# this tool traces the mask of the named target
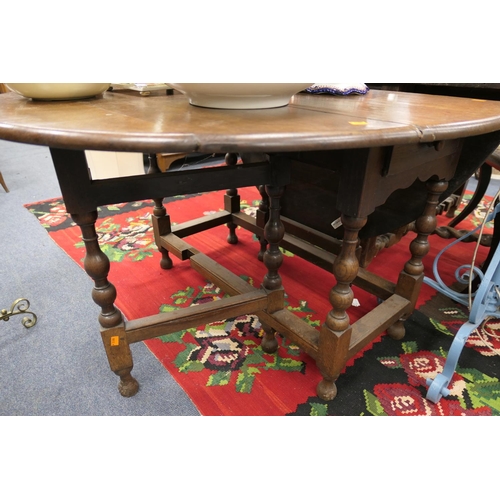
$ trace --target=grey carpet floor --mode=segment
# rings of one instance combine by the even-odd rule
[[[12,316],[8,321],[0,321],[0,415],[54,415],[139,416],[143,415],[188,416],[200,415],[189,398],[143,343],[131,345],[135,365],[133,372],[140,385],[140,391],[132,398],[122,398],[117,389],[118,377],[110,371],[100,337],[97,319],[98,308],[91,299],[92,282],[81,268],[68,257],[50,238],[34,216],[22,205],[61,196],[48,148],[14,143],[0,140],[0,170],[10,191],[6,194],[0,185],[0,309],[10,309],[11,304],[18,298],[27,298],[39,320],[34,327],[27,329],[21,323],[23,315]]]

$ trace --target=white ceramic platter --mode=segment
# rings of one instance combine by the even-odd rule
[[[190,104],[197,106],[212,108],[229,109],[260,109],[280,107],[288,105],[291,97],[295,94],[309,87],[312,83],[168,83],[171,87],[183,93],[188,97]]]

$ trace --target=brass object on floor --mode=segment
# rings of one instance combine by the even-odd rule
[[[8,189],[1,172],[0,173],[0,183],[4,189],[8,194],[9,190],[10,189]]]
[[[8,321],[10,318],[12,316],[23,313],[31,315],[32,317],[25,316],[22,320],[22,324],[27,328],[31,328],[36,324],[37,320],[37,316],[33,312],[29,311],[30,303],[26,298],[20,298],[15,300],[9,309],[11,310],[3,309],[0,312],[0,320]]]

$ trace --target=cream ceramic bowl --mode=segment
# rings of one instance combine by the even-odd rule
[[[111,85],[108,83],[6,83],[5,85],[11,90],[25,97],[34,99],[45,100],[69,100],[87,98],[96,96],[104,92]]]
[[[168,83],[171,87],[183,93],[188,97],[190,104],[197,106],[212,108],[229,109],[260,109],[280,107],[288,105],[291,97],[295,94],[314,84],[310,83]]]

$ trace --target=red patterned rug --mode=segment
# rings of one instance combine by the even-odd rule
[[[454,335],[468,316],[467,309],[424,285],[417,305],[418,309],[406,323],[406,337],[401,341],[394,341],[384,334],[350,361],[337,381],[338,395],[332,402],[324,402],[315,395],[315,388],[321,377],[313,360],[288,341],[280,337],[280,347],[276,355],[265,354],[260,347],[261,327],[257,317],[248,315],[197,327],[144,342],[150,350],[177,381],[203,415],[500,415],[500,364],[497,354],[482,343],[478,335],[471,335],[461,356],[451,386],[451,395],[434,404],[426,399],[426,378],[433,377],[442,370]],[[98,230],[102,249],[111,261],[110,280],[119,291],[116,303],[128,320],[218,299],[224,295],[213,284],[208,283],[185,262],[174,259],[174,268],[167,271],[159,267],[160,256],[154,243],[150,222],[153,204],[150,200],[102,207],[99,211]],[[285,251],[285,259],[280,271],[286,292],[287,307],[313,326],[319,327],[330,307],[327,297],[334,282],[333,275]],[[264,274],[263,264],[256,257],[259,246],[254,236],[238,227],[239,244],[235,247],[226,243],[227,227],[221,226],[186,239],[197,248],[255,286],[259,285]],[[71,221],[60,198],[26,205],[47,230],[51,238],[73,259],[82,266],[84,251],[79,228]],[[180,223],[222,208],[223,192],[165,199],[172,221]],[[394,281],[409,255],[408,246],[414,235],[410,233],[396,245],[381,252],[368,269]],[[454,280],[454,271],[458,266],[471,261],[475,243],[461,243],[445,254],[440,265],[441,276],[450,285]],[[354,286],[359,306],[350,308],[350,317],[355,320],[376,305],[377,299]],[[259,193],[253,187],[239,190],[245,212],[254,212],[259,202]],[[451,241],[432,235],[431,250],[424,261],[429,276],[436,253]],[[468,228],[478,224],[485,209],[483,205],[459,227]],[[476,262],[483,261],[489,249],[480,246]],[[500,328],[500,322],[491,322],[484,328],[494,331]],[[135,366],[133,373],[141,384],[141,366]],[[438,225],[446,225],[450,220],[440,215]]]

